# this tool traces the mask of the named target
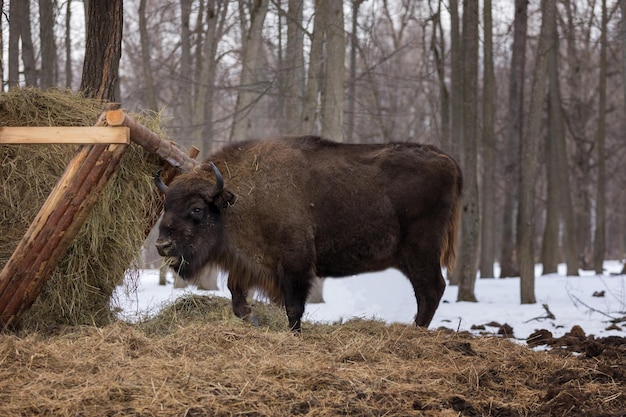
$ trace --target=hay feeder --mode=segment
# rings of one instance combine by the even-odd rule
[[[110,106],[100,116],[94,127],[0,127],[0,144],[40,144],[65,143],[82,144],[68,165],[11,256],[0,273],[0,329],[12,328],[36,300],[51,272],[69,247],[107,183],[119,166],[131,140],[150,152],[156,154],[167,164],[170,175],[165,179],[171,179],[177,170],[190,170],[198,163],[185,153],[168,140],[163,139],[122,111]],[[151,224],[156,223],[159,213],[151,213]]]

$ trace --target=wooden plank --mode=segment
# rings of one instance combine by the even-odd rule
[[[0,144],[129,144],[130,138],[130,129],[126,127],[0,127]]]

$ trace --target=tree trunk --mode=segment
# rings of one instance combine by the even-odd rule
[[[481,277],[494,277],[495,245],[495,169],[496,162],[495,117],[496,110],[495,105],[496,100],[495,79],[493,56],[493,31],[492,27],[491,0],[484,0],[483,20],[484,30],[484,70],[483,93],[482,167],[482,177],[481,213],[481,243],[479,268]]]
[[[528,120],[528,128],[521,147],[522,153],[521,163],[524,168],[521,172],[521,183],[520,212],[518,228],[520,234],[518,249],[520,268],[520,278],[521,304],[536,303],[534,288],[535,277],[534,272],[535,261],[534,257],[535,195],[538,167],[538,153],[539,137],[541,133],[542,111],[545,98],[545,90],[547,75],[547,58],[549,51],[553,44],[550,25],[555,21],[552,15],[555,11],[555,0],[542,0],[542,20],[534,69]]]
[[[147,104],[147,108],[155,112],[158,111],[158,106],[150,62],[151,64],[150,53],[150,41],[148,31],[146,13],[146,4],[147,0],[140,0],[138,11],[139,17],[139,29],[141,50],[142,62],[142,70],[145,95],[145,103]]]
[[[4,37],[3,19],[0,19],[0,51],[3,51],[0,55],[0,93],[4,91]],[[4,10],[4,1],[0,0],[0,10]]]
[[[230,141],[239,141],[249,138],[249,132],[252,125],[252,119],[250,115],[254,103],[262,93],[255,91],[257,82],[259,82],[258,73],[260,69],[261,58],[260,54],[263,40],[262,33],[264,22],[268,7],[269,0],[259,0],[252,3],[250,11],[250,26],[248,31],[245,35],[245,41],[243,45],[240,82],[235,110],[233,125],[230,137]],[[241,15],[242,21],[245,17]]]
[[[72,61],[71,30],[71,0],[67,0],[66,6],[65,23],[65,87],[68,89],[72,89],[73,80]]]
[[[451,72],[451,108],[450,153],[459,161],[463,161],[463,143],[464,139],[463,118],[463,62],[462,58],[459,11],[458,10],[458,0],[450,0],[451,36],[450,58]],[[460,268],[456,268],[453,274],[449,275],[450,285],[458,285],[460,281],[460,277],[462,272]],[[462,242],[462,237],[463,229],[461,226],[457,246],[458,259],[461,259],[463,247]]]
[[[190,20],[192,0],[180,0],[181,25],[180,36],[181,54],[180,75],[179,79],[181,96],[180,107],[180,123],[189,127],[193,125],[192,119],[193,101],[192,89],[193,75],[193,68],[191,54],[191,39]]]
[[[546,220],[542,239],[541,254],[542,274],[546,275],[558,272],[559,252],[559,207],[561,203],[559,196],[559,162],[555,144],[558,139],[555,132],[555,124],[553,110],[554,108],[552,92],[549,97],[548,114],[549,125],[547,138],[545,147],[547,159],[546,170],[547,180],[546,213]],[[552,69],[552,52],[549,56],[549,72],[551,75]],[[550,92],[552,89],[552,79],[550,79]]]
[[[343,2],[328,0],[323,0],[322,4],[325,9],[326,29],[325,37],[326,53],[326,64],[322,94],[322,118],[321,135],[343,143],[343,119],[345,64],[345,35],[343,13]]]
[[[354,130],[355,122],[356,85],[357,62],[358,38],[357,34],[358,28],[358,14],[360,6],[364,0],[353,0],[352,3],[351,29],[350,36],[349,78],[348,89],[348,107],[347,112],[346,141],[349,143],[354,143],[356,142]]]
[[[123,21],[123,13],[122,0],[90,0],[88,10],[86,48],[80,89],[87,97],[94,97],[110,101],[116,101],[119,81],[118,77],[119,63],[121,56],[121,48]]]
[[[303,0],[288,0],[287,23],[287,44],[286,49],[285,62],[283,66],[285,74],[285,96],[283,112],[283,122],[285,133],[292,134],[303,134],[310,133],[304,131],[301,126],[303,102],[305,89],[305,71],[303,47],[304,43],[304,32],[302,28],[303,12],[304,7]]]
[[[310,134],[320,133],[319,124],[319,116],[318,108],[320,88],[323,79],[324,57],[324,17],[323,13],[322,0],[315,0],[314,27],[311,42],[305,97],[303,105],[302,124],[304,131]]]
[[[57,76],[58,72],[57,67],[57,55],[54,30],[55,21],[54,20],[54,2],[51,0],[39,0],[40,28],[41,58],[40,88],[44,89],[49,88],[57,85],[58,81]]]
[[[478,129],[477,122],[478,94],[478,23],[479,17],[478,2],[470,0],[463,0],[463,65],[464,69],[463,84],[463,91],[464,101],[463,116],[464,134],[463,138],[464,150],[464,156],[462,166],[464,173],[464,186],[461,247],[460,260],[458,268],[461,271],[457,301],[477,301],[474,292],[474,287],[476,278],[479,243],[479,232],[480,228],[479,211],[477,160],[478,155],[477,142]]]
[[[32,37],[30,18],[30,1],[18,1],[19,12],[17,16],[20,33],[21,40],[24,80],[26,86],[38,87],[37,79],[38,78],[35,58],[34,47]]]
[[[439,89],[440,113],[440,146],[448,152],[452,153],[453,144],[450,132],[450,95],[446,83],[446,74],[445,57],[446,53],[445,42],[445,38],[441,21],[441,0],[438,0],[438,10],[433,14],[433,23],[431,47],[433,54],[438,77]]]
[[[17,17],[20,13],[19,1],[11,1],[9,4],[9,15],[11,18],[9,22],[8,59],[8,87],[11,88],[19,86],[19,55],[20,33],[19,18],[13,18],[13,15]]]
[[[598,170],[596,194],[595,217],[594,250],[594,267],[595,273],[599,275],[603,273],[603,265],[606,248],[606,234],[605,230],[606,222],[606,163],[605,148],[606,126],[606,74],[607,26],[607,13],[606,0],[602,0],[602,11],[600,47],[599,101],[598,128],[596,142],[596,146]]]
[[[502,244],[500,257],[501,277],[510,277],[519,276],[519,270],[516,253],[517,232],[516,227],[519,205],[520,164],[519,163],[521,138],[523,134],[523,120],[525,61],[525,55],[527,31],[527,0],[515,0],[514,36],[512,50],[512,56],[509,89],[508,116],[506,134],[506,163],[504,175],[505,179],[505,196],[502,231]]]

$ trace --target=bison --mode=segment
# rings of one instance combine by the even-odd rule
[[[461,204],[462,174],[454,159],[434,146],[408,143],[374,144],[343,144],[313,136],[301,136],[251,140],[226,146],[192,170],[176,177],[168,188],[156,174],[156,184],[165,195],[163,216],[156,245],[159,252],[183,279],[190,279],[207,264],[217,265],[228,272],[228,287],[232,295],[232,307],[235,315],[253,323],[258,323],[247,301],[248,290],[260,289],[272,300],[284,304],[290,329],[299,333],[308,291],[315,276],[340,277],[392,268],[400,270],[412,283],[418,307],[414,324],[428,328],[446,286],[440,267],[452,268],[455,258],[455,244]]]

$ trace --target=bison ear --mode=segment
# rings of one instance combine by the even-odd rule
[[[238,197],[233,193],[226,189],[224,189],[213,198],[214,204],[216,204],[219,208],[223,209],[234,205]]]

